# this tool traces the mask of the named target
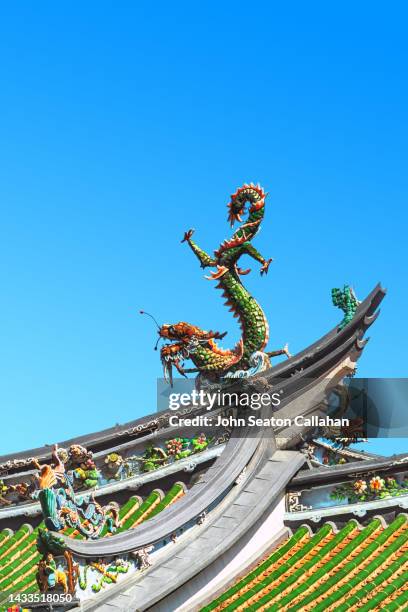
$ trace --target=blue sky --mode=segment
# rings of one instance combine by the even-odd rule
[[[403,3],[345,3],[341,5],[257,2],[157,3],[108,2],[56,3],[48,2],[1,6],[0,33],[0,127],[0,208],[1,343],[0,364],[1,437],[3,453],[54,441],[135,418],[155,409],[155,379],[161,372],[152,322],[138,314],[140,307],[153,312],[160,322],[186,320],[204,327],[229,331],[224,347],[238,339],[236,323],[180,238],[185,230],[195,226],[197,242],[211,251],[229,234],[225,210],[229,194],[245,181],[259,181],[269,192],[266,218],[255,245],[267,257],[275,257],[268,276],[261,279],[255,265],[247,283],[270,317],[271,349],[289,341],[291,352],[298,351],[331,328],[342,316],[331,304],[330,289],[349,281],[362,299],[380,279],[389,292],[358,370],[361,376],[406,376],[406,318],[407,148],[406,9]]]

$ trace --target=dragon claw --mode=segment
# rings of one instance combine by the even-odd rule
[[[291,353],[290,353],[288,348],[288,344],[287,342],[283,348],[283,351],[284,353],[287,357],[288,358],[292,357]]]
[[[228,269],[226,266],[222,265],[217,265],[217,271],[215,272],[211,272],[210,276],[206,276],[204,277],[208,280],[217,280],[223,276],[227,271],[228,273]]]
[[[273,260],[271,257],[270,259],[266,260],[265,261],[262,266],[260,270],[260,273],[261,275],[269,273],[268,272],[268,270],[270,265]]]
[[[185,242],[189,242],[189,241],[194,233],[195,230],[193,229],[189,229],[188,231],[184,233],[184,236],[182,240],[181,239],[181,243]]]
[[[176,368],[180,375],[181,375],[186,378],[187,378],[187,376],[184,370],[184,369],[178,360],[175,360],[174,364]]]
[[[246,269],[243,269],[237,266],[235,266],[237,274],[240,275],[246,275],[250,273],[251,271],[251,269],[250,268]]]

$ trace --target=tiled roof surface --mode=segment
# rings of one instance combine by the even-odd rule
[[[208,612],[223,610],[279,610],[324,612],[328,611],[345,612],[351,610],[402,610],[408,608],[408,516],[401,514],[388,527],[384,527],[378,518],[373,520],[362,530],[356,521],[351,521],[335,534],[332,524],[327,523],[312,536],[306,527],[302,527],[267,558],[248,574],[201,611]]]

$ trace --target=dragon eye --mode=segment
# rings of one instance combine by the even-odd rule
[[[174,326],[170,325],[168,328],[169,333],[173,334],[175,333],[175,329]]]

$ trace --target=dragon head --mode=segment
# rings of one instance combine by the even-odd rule
[[[160,337],[166,339],[173,341],[179,341],[188,342],[189,339],[195,336],[199,336],[207,332],[204,332],[197,327],[188,323],[184,322],[180,322],[175,324],[165,324],[160,327],[158,332]]]
[[[222,339],[227,333],[223,333],[203,330],[198,327],[185,322],[180,322],[175,324],[165,324],[160,327],[158,331],[160,338],[170,340],[170,343],[163,345],[160,352],[164,375],[165,380],[172,384],[172,366],[174,365],[179,373],[185,377],[185,374],[182,363],[193,355],[198,346],[205,345],[213,339]]]
[[[250,212],[257,210],[263,206],[265,202],[266,193],[264,191],[259,185],[256,186],[252,183],[248,184],[245,184],[234,193],[231,195],[231,199],[228,205],[229,212],[228,215],[228,220],[232,227],[237,220],[240,224],[242,221],[242,216],[245,212],[245,208],[246,202],[250,202],[251,204]]]

